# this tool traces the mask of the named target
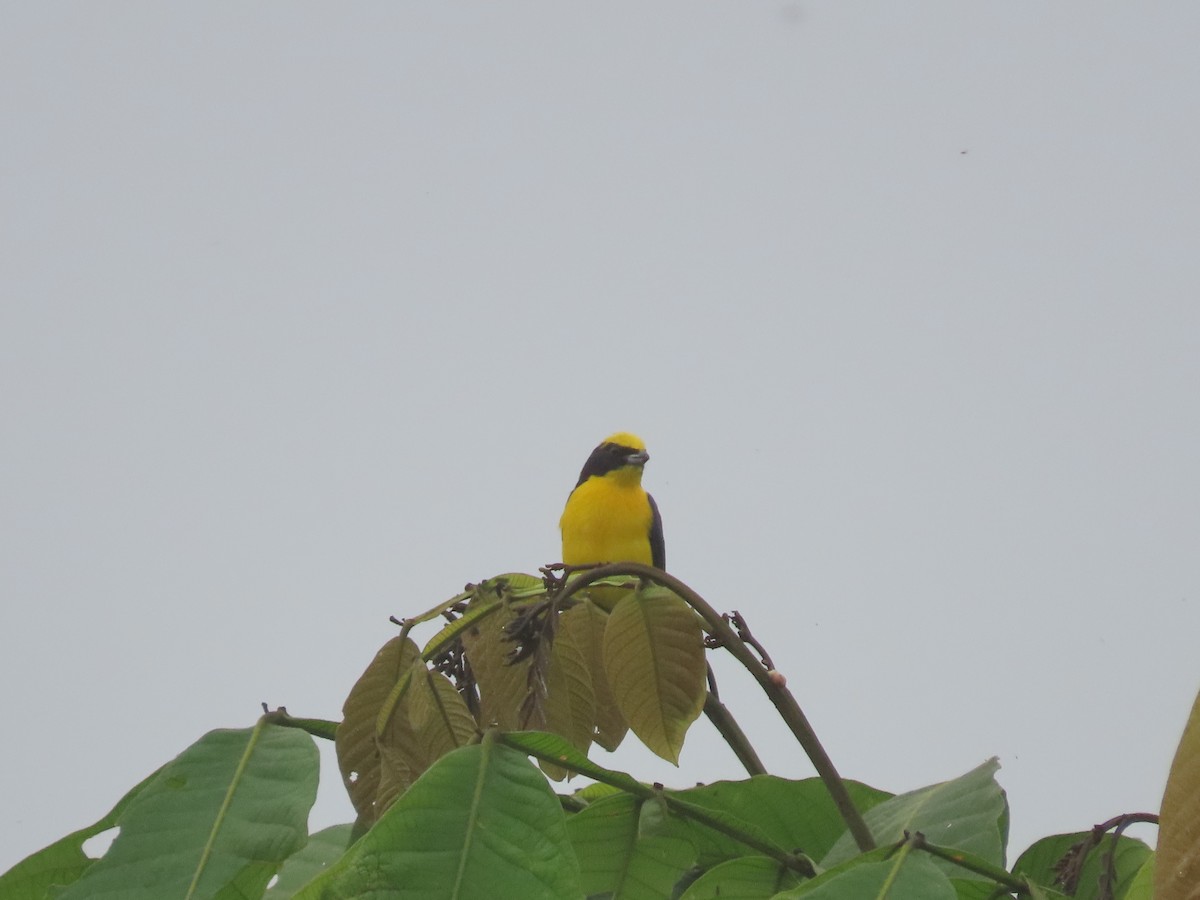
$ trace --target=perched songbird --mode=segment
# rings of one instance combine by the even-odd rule
[[[665,551],[661,517],[655,501],[641,486],[643,468],[649,457],[641,438],[626,432],[620,432],[612,435],[595,448],[584,465],[577,484],[568,499],[560,521],[563,562],[569,566],[611,562],[639,562],[665,570]]]

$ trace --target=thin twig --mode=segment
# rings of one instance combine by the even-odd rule
[[[732,624],[743,641],[755,649],[759,655],[763,666],[769,670],[774,670],[775,666],[765,648],[753,637],[745,620],[740,611],[734,610],[729,617]]]
[[[673,813],[695,821],[736,840],[779,862],[783,865],[807,878],[815,877],[816,872],[811,860],[802,854],[789,852],[775,845],[758,834],[744,831],[729,820],[697,804],[689,802],[663,790],[661,785],[649,786],[642,784],[627,776],[619,778],[609,777],[621,774],[601,772],[588,772],[590,777],[630,793],[644,802],[656,802],[664,804]],[[516,749],[557,765],[563,765],[563,760],[551,754],[541,754],[529,747],[516,744]],[[485,736],[485,742],[490,736],[497,742],[513,746],[505,733],[490,729]]]
[[[1099,896],[1100,900],[1114,896],[1118,877],[1116,869],[1116,855],[1122,833],[1130,826],[1136,823],[1149,823],[1158,824],[1159,818],[1156,814],[1146,813],[1130,813],[1116,817],[1095,827],[1093,831],[1101,830],[1101,833],[1113,827],[1110,847],[1103,857],[1104,873]]]
[[[952,863],[960,867],[990,879],[1005,887],[1008,891],[1027,895],[1031,893],[1028,883],[1022,878],[1013,875],[1006,870],[974,857],[967,857],[959,850],[929,843],[922,832],[906,832],[905,838],[914,848],[923,850],[931,855]]]
[[[265,722],[281,726],[294,728],[304,731],[312,736],[334,741],[339,723],[328,720],[307,718],[299,718],[291,716],[285,707],[281,706],[273,710],[269,708],[267,703],[263,702],[262,706],[264,714],[262,718]]]
[[[730,747],[751,776],[767,774],[766,769],[750,742],[728,709],[720,701],[716,694],[710,691],[706,696],[704,711],[706,715]]]
[[[1102,823],[1093,826],[1087,837],[1074,844],[1053,866],[1056,877],[1056,882],[1067,894],[1072,894],[1076,891],[1085,861],[1092,850],[1100,845],[1106,833],[1111,829],[1116,829],[1114,836],[1114,850],[1116,845],[1116,840],[1128,826],[1137,823],[1158,824],[1159,817],[1152,813],[1129,813],[1116,816]],[[1102,879],[1110,877],[1115,885],[1115,860],[1111,852],[1101,861],[1105,868]],[[1105,884],[1102,880],[1100,887],[1104,890]]]

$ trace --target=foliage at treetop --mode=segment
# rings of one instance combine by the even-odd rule
[[[109,814],[28,857],[0,877],[0,900],[219,898],[592,898],[623,900],[735,898],[970,900],[1001,897],[1172,900],[1200,897],[1200,696],[1188,722],[1163,799],[1158,852],[1122,834],[1132,822],[1159,820],[1147,812],[1121,815],[1086,832],[1043,838],[1007,865],[1008,807],[994,759],[948,781],[896,795],[841,777],[766,651],[738,614],[721,615],[684,583],[648,565],[617,564],[493,577],[415,617],[396,621],[400,632],[383,645],[347,695],[341,722],[291,717],[285,709],[266,711],[252,728],[212,731],[129,791]],[[703,712],[746,769],[746,777],[675,791],[605,767],[589,756],[593,743],[611,752],[631,735],[663,759],[679,763],[689,729]],[[765,691],[818,775],[793,781],[767,774],[751,742],[721,699],[706,655],[730,652]],[[318,762],[314,737],[333,741],[356,821],[310,834],[306,822],[316,794]],[[113,829],[117,836],[98,860],[86,855],[85,842]],[[551,785],[577,774],[593,783],[572,793],[556,793]],[[442,626],[421,646],[412,639],[415,629],[438,621]]]

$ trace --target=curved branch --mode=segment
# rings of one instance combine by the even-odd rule
[[[715,638],[747,669],[767,695],[808,756],[826,787],[860,850],[864,852],[874,849],[876,845],[867,825],[851,799],[843,781],[794,697],[785,686],[774,681],[751,649],[731,627],[727,620],[686,584],[666,572],[648,565],[630,562],[606,564],[571,574],[561,592],[564,599],[597,580],[619,576],[633,576],[662,585],[677,594],[692,606],[708,626],[706,630]]]

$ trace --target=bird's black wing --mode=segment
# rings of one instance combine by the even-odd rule
[[[657,505],[652,495],[647,494],[648,501],[652,512],[652,520],[649,537],[653,565],[665,572],[665,546],[662,519]]]

